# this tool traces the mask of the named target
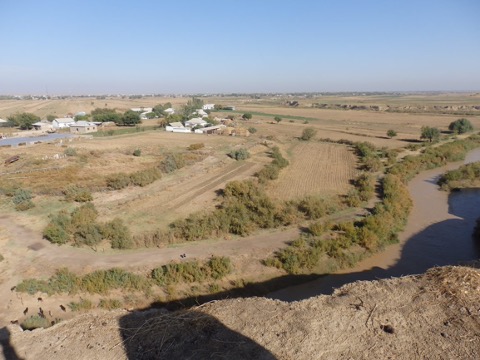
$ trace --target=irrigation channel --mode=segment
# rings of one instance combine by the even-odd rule
[[[480,215],[480,189],[465,189],[449,193],[438,189],[437,180],[445,171],[455,169],[465,163],[480,161],[480,147],[468,153],[464,162],[451,163],[443,167],[422,172],[411,181],[408,186],[413,202],[413,208],[404,231],[399,234],[399,243],[389,246],[383,251],[358,263],[355,267],[320,277],[314,281],[290,287],[271,293],[267,297],[288,301],[295,301],[322,294],[331,294],[334,289],[348,283],[360,280],[371,280],[423,273],[428,269],[435,266],[456,265],[480,259],[480,244],[473,239],[472,234],[476,220]]]

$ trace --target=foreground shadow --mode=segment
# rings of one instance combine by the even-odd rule
[[[177,359],[249,359],[272,360],[276,359],[270,352],[254,341],[228,328],[212,316],[196,310],[185,310],[172,313],[151,310],[142,312],[134,312],[119,319],[119,325],[127,358],[132,360]]]
[[[0,344],[1,346],[4,359],[9,360],[20,360],[23,359],[19,357],[14,348],[11,344],[10,341],[10,331],[5,327],[4,327],[0,329]]]

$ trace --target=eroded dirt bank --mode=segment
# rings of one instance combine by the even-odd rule
[[[357,282],[342,287],[330,296],[320,296],[306,300],[290,303],[264,298],[234,299],[213,302],[194,309],[173,313],[160,310],[132,313],[121,311],[108,313],[100,312],[83,315],[45,330],[22,332],[15,324],[7,327],[9,337],[4,343],[4,350],[22,359],[207,359],[216,358],[237,359],[480,359],[480,270],[467,267],[445,267],[432,269],[423,275],[369,282]]]

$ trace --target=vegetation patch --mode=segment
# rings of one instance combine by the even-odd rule
[[[478,186],[480,182],[480,162],[476,162],[460,166],[458,169],[448,171],[442,175],[438,181],[438,185],[444,190],[449,191],[455,189],[465,188]]]
[[[73,210],[70,214],[64,210],[55,215],[50,216],[51,220],[47,225],[43,232],[43,237],[49,241],[59,245],[68,243],[72,243],[76,246],[80,246],[85,245],[94,248],[104,239],[109,241],[112,248],[124,249],[132,246],[132,239],[128,228],[123,224],[122,220],[117,218],[107,223],[98,223],[96,220],[98,213],[93,204],[89,202]]]

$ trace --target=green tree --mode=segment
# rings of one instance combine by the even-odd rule
[[[253,117],[251,113],[245,113],[242,115],[242,119],[247,120],[253,119],[251,118]]]
[[[52,121],[56,119],[57,117],[57,116],[50,114],[46,116],[46,118],[48,121]]]
[[[97,108],[91,112],[91,114],[93,121],[98,122],[113,122],[117,124],[122,121],[121,120],[121,114],[117,113],[115,109],[103,108]]]
[[[310,127],[304,129],[300,138],[301,140],[308,141],[313,138],[316,134],[317,132],[314,128]]]
[[[278,116],[276,116],[275,115],[274,120],[278,123],[282,121],[282,118]]]
[[[183,119],[187,119],[197,110],[202,108],[204,104],[203,100],[199,99],[195,97],[193,97],[182,107],[181,112],[183,116]]]
[[[423,139],[427,139],[429,142],[438,141],[438,140],[440,136],[440,130],[437,128],[425,126],[424,125],[421,129],[421,134],[420,138]]]
[[[33,128],[33,124],[36,122],[40,121],[40,117],[37,116],[31,113],[27,113],[26,112],[22,113],[19,113],[12,115],[7,118],[10,121],[16,126],[20,127],[20,129],[25,130],[29,130]]]
[[[387,136],[390,138],[396,137],[397,136],[397,132],[395,130],[391,129],[387,131]]]
[[[122,125],[129,126],[131,126],[136,125],[141,123],[140,115],[136,112],[131,110],[129,110],[125,112],[122,118]]]
[[[449,130],[452,131],[457,134],[462,134],[468,132],[473,131],[473,126],[469,120],[464,118],[461,118],[449,124]]]

